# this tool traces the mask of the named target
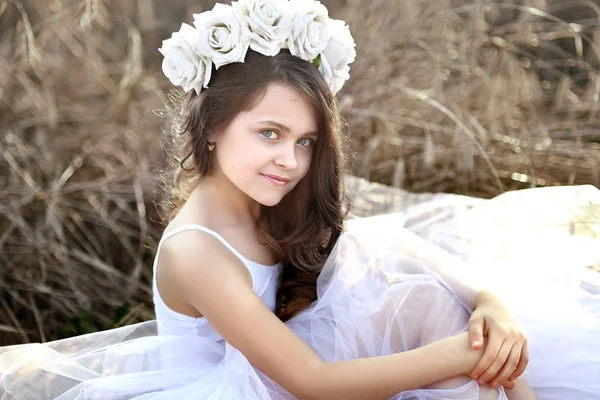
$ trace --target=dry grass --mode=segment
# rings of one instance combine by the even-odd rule
[[[600,143],[598,107],[600,84],[598,65],[599,34],[598,25],[600,8],[591,2],[525,0],[521,2],[465,1],[402,1],[403,7],[390,7],[383,1],[374,1],[364,5],[360,14],[354,12],[357,6],[345,8],[342,16],[353,27],[361,53],[347,92],[349,105],[346,112],[360,156],[354,170],[359,176],[415,191],[444,191],[490,197],[506,190],[531,186],[586,183],[599,185]]]
[[[154,204],[158,197],[156,168],[162,166],[162,122],[152,111],[163,108],[169,84],[161,74],[158,47],[183,21],[190,22],[190,15],[212,5],[213,1],[0,0],[0,344],[47,340],[152,318],[150,265],[162,222]],[[600,143],[598,107],[600,80],[598,64],[600,8],[590,1],[564,1],[523,0],[519,2],[424,0],[329,0],[332,17],[348,20],[356,39],[359,56],[341,98],[357,155],[354,174],[413,191],[450,192],[490,197],[509,189],[540,185],[592,183],[599,186]]]

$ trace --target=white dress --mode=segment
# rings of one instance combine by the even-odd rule
[[[446,271],[469,277],[501,295],[528,335],[531,361],[524,376],[541,400],[600,400],[600,288],[596,273],[586,268],[600,263],[600,190],[589,187],[537,189],[504,195],[490,201],[479,199],[451,218],[440,219],[444,209],[466,204],[464,198],[443,196],[395,214],[349,221],[347,228],[329,258],[318,280],[318,300],[286,324],[328,362],[406,351],[467,330],[471,300]],[[156,320],[55,342],[0,348],[0,399],[294,399],[288,392],[248,363],[243,354],[222,339],[206,320],[178,314],[164,304],[154,283]],[[441,385],[399,393],[393,400],[467,400],[480,398],[478,384],[466,377],[449,380]],[[252,275],[254,292],[273,310],[280,266],[263,266],[246,260],[220,236],[196,224],[180,229],[199,229],[214,235],[242,260]],[[427,223],[427,216],[434,209],[436,223]],[[497,389],[497,398],[506,399],[503,389]],[[174,230],[159,243],[179,233]],[[573,216],[574,209],[584,213]]]

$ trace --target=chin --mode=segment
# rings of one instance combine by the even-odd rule
[[[263,206],[270,207],[278,205],[282,200],[289,192],[284,193],[275,191],[270,192],[268,191],[263,191],[261,192],[257,192],[250,196],[255,201]]]
[[[260,204],[264,206],[269,207],[275,206],[281,202],[282,198],[283,197],[277,196],[279,197],[263,198],[255,198],[256,201]]]
[[[286,196],[292,191],[294,187],[291,187],[286,190],[257,190],[257,188],[253,188],[245,192],[248,196],[258,203],[266,207],[270,207],[278,205],[283,199]]]

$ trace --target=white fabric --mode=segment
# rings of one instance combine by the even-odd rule
[[[406,351],[466,330],[470,311],[467,299],[461,298],[440,275],[433,264],[444,264],[448,254],[438,259],[431,243],[443,248],[466,263],[452,262],[452,268],[461,268],[465,274],[475,274],[477,281],[491,284],[507,303],[528,335],[531,358],[525,377],[541,400],[600,400],[600,298],[593,283],[586,267],[600,263],[599,221],[600,191],[592,187],[526,190],[487,201],[478,201],[471,209],[442,220],[433,216],[435,224],[426,224],[426,203],[404,213],[349,221],[347,230],[337,243],[318,280],[318,300],[286,324],[328,362]],[[220,399],[292,399],[281,387],[252,367],[241,353],[225,342],[198,335],[156,335],[155,321],[46,344],[34,344],[0,349],[0,392],[8,399]],[[455,378],[427,388],[396,394],[394,400],[476,400],[482,395],[476,383],[466,378]],[[404,229],[402,221],[424,239],[420,239]],[[436,210],[443,210],[443,198],[436,197]],[[494,397],[507,399],[501,388]],[[448,210],[456,197],[448,196]]]
[[[169,308],[164,302],[157,287],[156,272],[156,266],[162,245],[166,240],[182,232],[189,230],[200,230],[214,237],[238,257],[247,268],[252,278],[253,290],[271,310],[275,311],[276,296],[282,264],[278,264],[270,266],[257,263],[245,257],[239,252],[219,234],[201,225],[189,224],[177,228],[162,237],[158,244],[153,266],[153,298],[157,323],[158,335],[177,335],[200,336],[212,339],[216,342],[224,341],[221,337],[205,318],[197,318],[181,314]],[[175,348],[174,352],[180,352]]]

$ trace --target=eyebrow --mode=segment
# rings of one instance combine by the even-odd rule
[[[265,120],[263,121],[259,121],[259,123],[264,124],[271,125],[276,127],[283,131],[287,132],[288,134],[292,130],[288,127],[275,121],[269,120]],[[308,132],[301,136],[311,136],[315,138],[318,138],[318,134],[317,130],[312,132]]]

